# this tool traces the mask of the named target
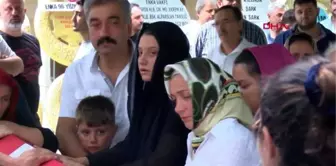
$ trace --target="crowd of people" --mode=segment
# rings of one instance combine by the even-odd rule
[[[38,166],[51,160],[57,160],[65,166],[255,166],[335,166],[335,144],[336,36],[332,30],[317,21],[318,9],[316,0],[293,0],[293,10],[285,12],[281,5],[271,5],[268,15],[272,24],[279,22],[292,25],[289,30],[274,28],[264,31],[257,25],[244,19],[241,9],[242,4],[241,0],[198,0],[196,6],[197,20],[192,21],[184,27],[180,27],[173,23],[162,21],[151,23],[144,23],[140,5],[130,3],[126,0],[78,0],[73,16],[74,30],[82,35],[83,39],[73,63],[66,69],[62,86],[59,117],[55,135],[50,129],[41,127],[37,113],[39,95],[38,78],[41,58],[38,40],[34,36],[24,33],[21,28],[24,18],[25,10],[23,0],[0,0],[0,52],[0,138],[13,135],[36,147],[14,158],[0,152],[0,166]],[[335,0],[331,0],[332,18],[328,20],[333,23],[336,15]]]

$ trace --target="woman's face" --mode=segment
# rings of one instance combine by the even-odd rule
[[[290,45],[288,50],[296,59],[300,59],[306,56],[309,56],[314,54],[314,50],[310,44],[306,41],[296,41]]]
[[[191,130],[193,129],[193,109],[191,93],[187,83],[180,74],[173,76],[171,80],[169,82],[169,91],[171,100],[175,102],[175,110],[176,112],[184,123],[186,127],[187,128]]]
[[[8,108],[10,103],[11,94],[11,90],[9,86],[5,85],[0,85],[0,118],[2,117],[5,112]]]
[[[159,46],[154,36],[146,34],[145,34],[140,38],[138,51],[139,55],[138,60],[139,71],[141,75],[143,81],[147,82],[151,81],[151,79],[155,62],[157,58],[159,50]]]
[[[246,66],[243,64],[238,64],[234,66],[233,71],[233,76],[234,78],[238,83],[240,87],[242,96],[243,98],[250,108],[252,111],[254,115],[257,110],[258,110],[260,99],[260,81],[259,77],[255,76],[251,76],[248,72]]]

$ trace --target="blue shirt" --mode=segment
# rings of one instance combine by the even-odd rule
[[[268,44],[272,44],[274,42],[275,38],[272,38],[270,34],[270,31],[268,30],[264,30],[264,32],[266,35],[267,42]]]

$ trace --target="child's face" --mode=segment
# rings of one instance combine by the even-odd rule
[[[83,122],[78,124],[77,133],[79,139],[84,149],[90,153],[94,153],[99,151],[105,149],[109,148],[110,145],[116,132],[116,126],[114,125],[106,124],[108,125],[92,126],[88,126],[87,123]]]

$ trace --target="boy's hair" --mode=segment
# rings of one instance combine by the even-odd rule
[[[109,99],[103,96],[91,96],[93,97],[88,97],[81,100],[76,110],[76,119],[77,123],[85,122],[88,126],[98,126],[108,124],[115,124],[115,108],[113,102]]]

